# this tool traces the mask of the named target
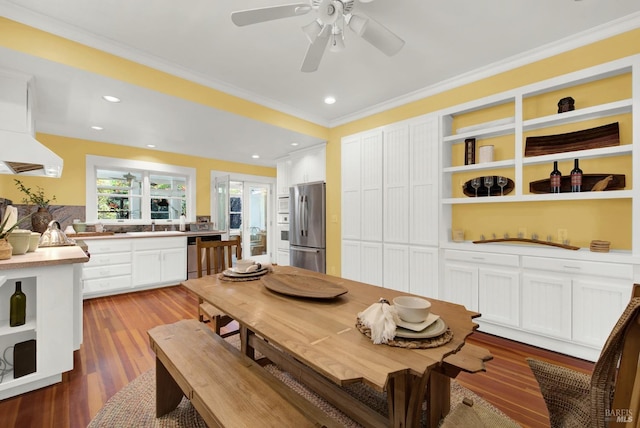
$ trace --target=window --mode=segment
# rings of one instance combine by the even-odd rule
[[[92,156],[87,156],[87,203],[86,210],[88,223],[93,221],[136,224],[147,223],[151,221],[171,223],[178,220],[184,214],[188,221],[194,221],[195,193],[195,169],[148,162]]]

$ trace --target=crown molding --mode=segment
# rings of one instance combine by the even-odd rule
[[[526,65],[593,43],[606,39],[625,32],[640,28],[640,11],[610,22],[556,41],[471,71],[401,96],[399,96],[361,111],[330,121],[329,128],[333,128],[416,101],[468,84]]]

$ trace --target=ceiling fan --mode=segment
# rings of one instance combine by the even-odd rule
[[[304,15],[313,10],[318,13],[318,17],[302,28],[310,42],[300,70],[306,72],[312,72],[317,70],[328,43],[331,51],[340,51],[344,49],[344,31],[347,26],[358,35],[388,56],[395,55],[403,46],[405,42],[386,27],[369,17],[353,14],[355,0],[311,0],[307,3],[300,3],[259,8],[234,12],[231,14],[232,22],[238,26],[244,26],[277,19]],[[373,0],[358,0],[362,3],[368,3]]]

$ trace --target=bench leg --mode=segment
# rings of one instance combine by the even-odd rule
[[[160,360],[156,357],[156,417],[160,417],[170,412],[176,408],[184,395],[178,384],[175,381]]]

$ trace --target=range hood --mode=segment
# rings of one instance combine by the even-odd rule
[[[7,131],[0,129],[0,166],[0,173],[25,175],[34,176],[60,177],[62,173],[63,161],[59,156],[39,142],[33,137],[27,133]]]
[[[34,94],[32,77],[0,69],[0,173],[36,176],[61,177],[64,160],[35,139],[35,125],[32,113]]]

